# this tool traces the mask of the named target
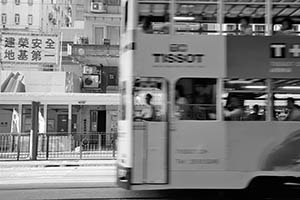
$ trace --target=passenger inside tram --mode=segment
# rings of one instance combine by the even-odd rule
[[[151,18],[151,16],[147,16],[143,18],[142,24],[142,28],[144,32],[144,33],[151,34],[153,33],[153,26]]]
[[[243,104],[241,99],[236,96],[231,96],[228,100],[227,106],[226,106],[224,110],[224,114],[225,120],[232,121],[239,121],[243,119],[244,113]]]
[[[290,96],[287,100],[287,105],[288,113],[286,118],[285,121],[300,121],[300,106],[296,104],[295,103],[295,99],[291,97]]]
[[[175,110],[174,113],[176,118],[180,120],[216,120],[216,80],[207,78],[181,78],[176,84],[175,89],[175,97],[174,95],[175,102],[174,106]]]
[[[202,82],[204,81],[197,82],[197,80],[194,84],[193,100],[193,104],[195,105],[193,108],[193,112],[198,114],[196,114],[198,120],[212,120],[216,118],[215,113],[216,115],[214,103],[215,105],[215,103],[213,91],[214,84],[207,82]]]
[[[194,99],[193,99],[195,104],[210,104],[211,102],[211,91],[209,85],[207,85],[203,83],[195,83],[194,88],[195,88],[194,93]]]
[[[169,34],[170,32],[170,24],[168,22],[170,21],[169,16],[169,14],[165,14],[164,17],[164,24],[163,22],[164,25],[162,27],[160,32],[163,34]]]
[[[175,103],[176,103],[175,113],[176,117],[182,120],[186,119],[187,118],[188,108],[188,104],[189,104],[188,100],[185,96],[184,91],[182,85],[176,85]]]
[[[265,118],[263,114],[262,116],[259,112],[260,110],[259,105],[255,104],[253,107],[253,112],[247,116],[247,120],[252,121],[259,121],[266,120],[263,118]]]
[[[285,17],[282,21],[281,23],[281,27],[280,31],[276,32],[276,35],[296,35],[296,33],[293,27],[293,22],[291,18],[290,17]]]
[[[252,26],[250,24],[250,18],[248,17],[242,17],[240,20],[240,30],[238,32],[239,35],[251,35],[253,34],[252,30]]]

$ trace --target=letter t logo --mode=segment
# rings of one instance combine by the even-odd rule
[[[271,44],[270,46],[271,58],[285,58],[286,45],[284,44]]]

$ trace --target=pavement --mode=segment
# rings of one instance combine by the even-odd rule
[[[16,168],[20,167],[21,168],[31,168],[38,167],[36,168],[51,167],[96,167],[101,166],[101,167],[105,166],[109,167],[110,166],[112,167],[116,165],[116,160],[110,159],[104,160],[106,159],[103,159],[99,160],[45,160],[31,161],[27,160],[19,161],[0,161],[0,168]]]

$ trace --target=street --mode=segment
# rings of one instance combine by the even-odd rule
[[[85,167],[28,167],[24,168],[18,167],[11,167],[1,168],[0,173],[0,200],[5,199],[60,199],[83,199],[96,198],[100,199],[129,198],[135,198],[142,199],[151,197],[155,198],[161,196],[160,192],[148,191],[130,191],[119,188],[115,185],[115,177],[116,171],[114,166],[87,166]]]
[[[89,184],[93,186],[107,185],[112,186],[115,181],[115,174],[116,172],[115,167],[109,166],[98,166],[96,167],[45,167],[23,168],[2,168],[0,172],[1,181],[0,184],[0,189],[9,189],[16,188],[20,186],[23,189],[28,189],[36,187],[40,187],[44,185],[49,185],[54,186],[60,185],[65,187],[71,185],[81,185]]]
[[[117,187],[115,183],[116,171],[116,166],[110,165],[111,161],[103,161],[103,166],[85,166],[67,167],[63,162],[59,162],[54,162],[44,163],[37,165],[38,162],[30,163],[13,163],[11,167],[3,162],[0,171],[0,200],[7,199],[59,199],[109,199],[132,198],[143,199],[151,197],[154,198],[159,198],[167,196],[164,192],[154,191],[130,191]],[[89,165],[88,161],[82,161],[77,163],[80,165]],[[77,162],[66,162],[65,163],[73,164]],[[96,164],[97,162],[93,161],[92,163]]]
[[[130,191],[120,188],[115,185],[115,179],[116,171],[115,166],[104,165],[102,166],[87,166],[65,167],[2,167],[0,171],[0,200],[13,199],[11,200],[28,199],[197,199],[201,198],[206,200],[217,199],[274,199],[278,200],[289,199],[299,199],[299,192],[295,191],[292,193],[288,192],[282,193],[278,192],[271,195],[269,194],[260,196],[259,194],[252,193],[252,195],[243,190],[220,191],[210,190],[172,190],[150,191]]]

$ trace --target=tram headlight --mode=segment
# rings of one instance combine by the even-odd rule
[[[124,169],[119,169],[118,172],[118,176],[121,177],[126,176],[126,170]]]
[[[127,173],[128,173],[126,169],[118,169],[118,177],[121,182],[124,182],[128,181],[128,177]]]

